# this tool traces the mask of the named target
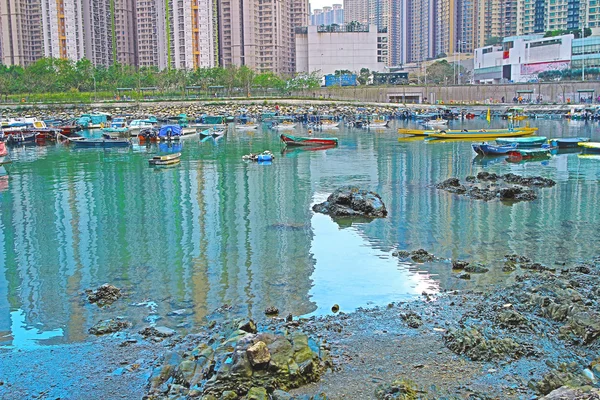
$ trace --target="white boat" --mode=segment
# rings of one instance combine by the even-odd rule
[[[369,128],[387,128],[389,123],[389,121],[387,120],[372,120],[374,121],[370,121],[366,126]]]
[[[152,128],[156,124],[149,120],[133,120],[129,125],[129,132],[130,136],[138,136],[141,130]]]
[[[235,126],[236,130],[253,130],[258,128],[258,124],[250,123],[243,123],[237,124],[237,122]]]
[[[102,128],[103,133],[107,135],[112,138],[126,137],[129,131],[127,124],[126,118],[122,117],[114,117],[109,127]]]
[[[278,130],[291,130],[295,129],[296,125],[297,124],[288,121],[284,121],[282,122],[277,124],[272,127],[273,129]]]
[[[443,119],[435,119],[433,120],[429,120],[424,122],[423,125],[428,126],[447,126],[448,122],[447,120]]]

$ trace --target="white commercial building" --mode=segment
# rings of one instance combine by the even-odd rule
[[[384,37],[387,45],[387,33],[379,33],[376,25],[349,24],[345,26],[309,26],[296,29],[296,72],[310,72],[320,71],[323,75],[334,74],[336,70],[347,70],[358,73],[363,68],[367,68],[371,71],[383,72],[387,59],[387,53],[383,57],[381,48]]]
[[[502,46],[491,46],[475,49],[474,64],[474,83],[527,82],[538,79],[538,73],[555,70],[563,70],[571,68],[572,47],[574,36],[570,34],[560,36],[543,38],[543,35],[535,35],[511,37],[504,38]]]

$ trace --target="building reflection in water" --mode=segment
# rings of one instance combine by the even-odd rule
[[[483,170],[473,162],[469,143],[426,144],[422,142],[399,143],[394,135],[353,131],[343,133],[340,148],[284,155],[269,166],[241,163],[241,155],[257,149],[275,148],[277,137],[259,132],[251,139],[230,135],[218,144],[185,143],[183,161],[178,168],[159,170],[148,168],[144,152],[74,151],[61,148],[18,150],[7,190],[0,193],[0,345],[13,343],[16,316],[21,316],[18,324],[53,342],[85,340],[88,328],[100,319],[124,314],[138,327],[161,317],[160,325],[195,327],[214,309],[229,303],[237,315],[261,317],[265,308],[274,305],[286,314],[300,315],[325,312],[336,302],[345,310],[402,299],[409,295],[457,285],[447,263],[411,267],[390,256],[394,250],[424,248],[441,257],[470,259],[487,263],[497,262],[508,252],[522,253],[548,264],[594,257],[600,217],[596,211],[600,163],[574,154],[552,158],[547,165],[497,163],[484,170],[499,173],[539,174],[559,180],[555,188],[540,189],[538,201],[507,206],[498,202],[478,202],[437,191],[432,185],[451,176],[464,177]],[[326,216],[313,214],[310,208],[338,186],[353,184],[379,192],[389,208],[388,218],[342,228]],[[82,291],[108,282],[124,289],[126,297],[106,310],[85,304]],[[507,279],[498,268],[477,279],[485,284]],[[148,301],[158,304],[155,317],[147,307],[130,306]],[[186,309],[184,318],[169,317],[169,311]]]

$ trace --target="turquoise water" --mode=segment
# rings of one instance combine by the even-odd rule
[[[136,330],[152,322],[187,331],[204,322],[209,312],[228,303],[238,315],[261,318],[266,307],[277,306],[283,315],[326,314],[335,302],[344,310],[411,299],[425,291],[480,286],[512,279],[499,270],[504,254],[514,252],[528,255],[548,265],[596,257],[600,215],[597,210],[600,160],[564,153],[544,162],[506,163],[502,158],[477,162],[468,142],[399,141],[395,129],[373,132],[343,128],[322,134],[340,137],[340,147],[322,151],[293,150],[282,154],[277,133],[265,129],[252,133],[231,131],[219,141],[188,138],[183,142],[181,165],[163,169],[149,168],[147,160],[160,150],[155,146],[136,146],[128,150],[74,149],[58,145],[12,149],[12,163],[0,178],[0,346],[22,347],[88,340],[87,329],[100,319],[122,316],[132,322]],[[511,205],[469,200],[436,190],[432,185],[451,176],[463,177],[482,171],[546,176],[558,181],[557,187],[539,190],[539,200]],[[325,199],[336,186],[354,184],[380,193],[390,212],[387,219],[341,226],[326,216],[312,213],[310,206]],[[393,250],[424,248],[441,257],[463,258],[488,263],[493,270],[466,283],[453,278],[448,263],[421,265],[402,263],[392,256]],[[547,137],[588,136],[600,141],[597,124],[539,120],[531,122]],[[105,310],[86,304],[82,292],[108,282],[124,289],[126,297]],[[278,156],[270,166],[242,162],[244,153],[272,150]],[[486,125],[485,120],[465,124],[470,129]]]

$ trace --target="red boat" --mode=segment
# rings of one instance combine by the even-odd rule
[[[8,155],[8,150],[7,150],[5,142],[1,141],[0,142],[0,157],[4,157]]]
[[[335,146],[339,143],[337,138],[325,138],[303,137],[299,137],[286,134],[281,134],[280,137],[285,144],[289,146]]]

